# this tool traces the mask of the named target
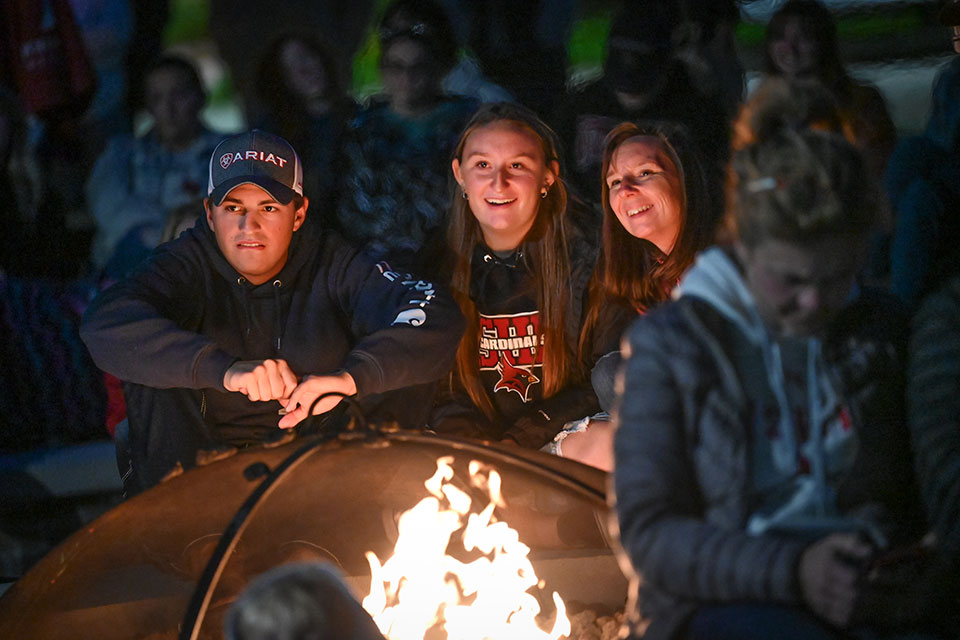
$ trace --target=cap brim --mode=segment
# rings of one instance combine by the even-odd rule
[[[949,2],[943,6],[939,14],[939,19],[941,23],[947,26],[960,26],[960,2]]]
[[[236,187],[245,184],[253,184],[263,189],[275,200],[279,203],[285,205],[289,204],[297,194],[293,189],[281,183],[266,176],[238,176],[226,180],[215,188],[208,196],[213,205],[219,206],[228,193]]]

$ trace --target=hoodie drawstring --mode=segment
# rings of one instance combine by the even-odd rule
[[[237,283],[242,293],[244,313],[245,335],[249,337],[251,330],[251,315],[247,289],[244,285],[248,281],[243,277],[241,276],[237,278]]]
[[[827,515],[828,506],[831,502],[826,478],[827,472],[826,454],[823,441],[824,435],[823,430],[825,426],[825,409],[820,386],[822,376],[817,373],[822,364],[821,353],[821,344],[819,340],[811,337],[808,341],[807,374],[807,385],[808,407],[810,418],[810,438],[812,447],[811,464],[817,499],[814,505],[818,515]]]
[[[781,353],[779,344],[769,338],[760,345],[771,388],[777,404],[779,413],[778,422],[778,436],[785,445],[781,447],[773,447],[772,451],[777,467],[783,470],[793,469],[797,465],[798,455],[795,427],[786,393],[786,386]]]
[[[496,266],[501,266],[511,269],[515,269],[522,264],[524,256],[523,250],[518,248],[514,254],[507,258],[502,258],[498,256],[493,252],[483,247],[482,252],[482,260],[483,264],[472,270],[470,287],[471,297],[475,300],[485,292],[487,279]]]
[[[280,289],[282,286],[282,281],[276,278],[273,282],[274,312],[274,328],[275,338],[276,354],[279,355],[281,348],[282,320],[282,315],[280,293]]]
[[[282,307],[280,293],[282,282],[280,279],[275,279],[272,283],[274,307],[274,335],[275,355],[279,355],[281,348],[282,326],[283,328],[282,313]],[[243,276],[237,277],[237,283],[242,293],[245,327],[245,334],[248,338],[251,332],[252,321],[249,298],[248,289],[245,285],[247,281]]]

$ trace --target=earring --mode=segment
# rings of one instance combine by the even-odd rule
[[[540,195],[541,199],[545,199],[546,198],[548,193],[548,189],[544,189],[544,190],[540,192]]]
[[[468,196],[466,192],[465,191],[461,191],[461,196],[463,200],[468,200]]]

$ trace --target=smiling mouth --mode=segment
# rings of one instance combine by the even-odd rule
[[[246,241],[242,242],[239,242],[235,245],[239,248],[244,249],[258,249],[266,247],[262,243],[251,241]]]
[[[486,198],[485,200],[489,205],[496,206],[503,206],[508,205],[514,202],[517,198],[507,199],[502,199]]]
[[[628,216],[631,217],[641,214],[647,211],[652,208],[652,205],[644,205],[637,208],[631,209],[627,211]]]

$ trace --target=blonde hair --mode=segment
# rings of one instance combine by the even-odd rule
[[[741,108],[737,117],[734,121],[731,145],[734,152],[786,128],[799,129],[807,128],[844,134],[850,142],[854,142],[852,134],[843,119],[839,104],[826,86],[816,79],[792,79],[780,76],[766,76]]]
[[[741,241],[751,245],[769,234],[788,241],[804,242],[844,229],[848,232],[866,232],[882,221],[888,212],[877,185],[868,171],[834,95],[817,79],[766,78],[742,107],[733,127],[733,155],[727,173],[726,214],[720,239],[725,242]]]
[[[746,246],[754,246],[768,237],[801,244],[838,234],[862,235],[870,232],[877,220],[880,209],[879,190],[866,169],[860,152],[842,136],[835,133],[808,129],[795,130],[786,128],[735,152],[730,167],[727,198],[732,230],[739,241]]]

